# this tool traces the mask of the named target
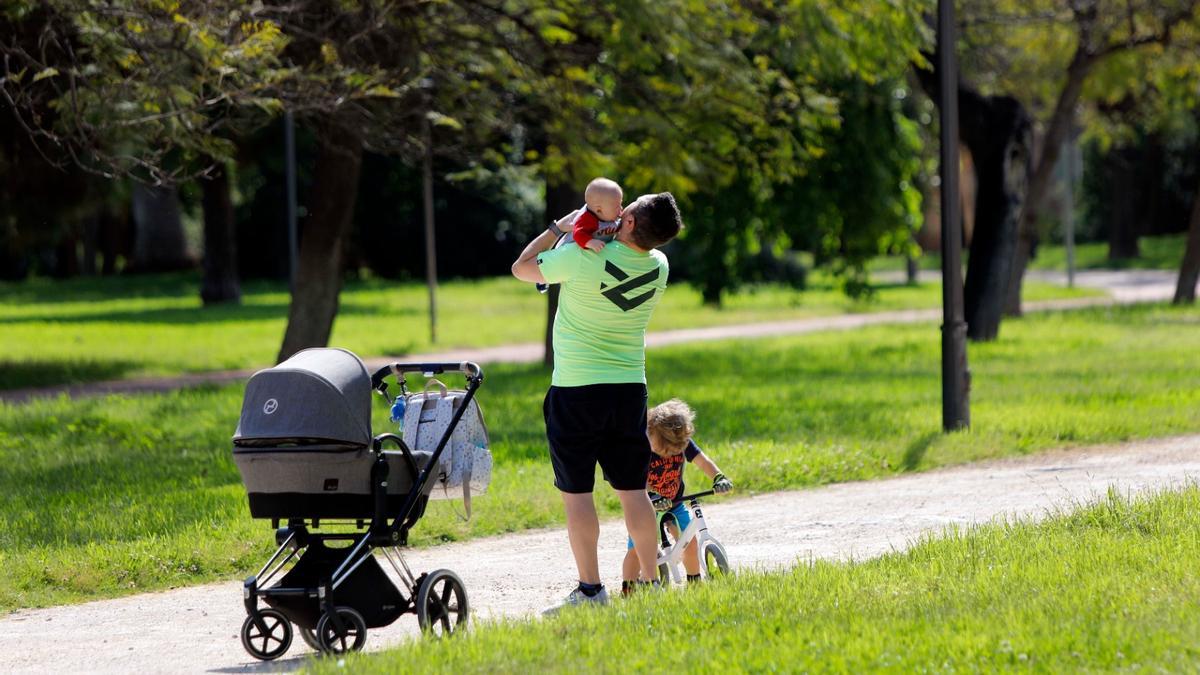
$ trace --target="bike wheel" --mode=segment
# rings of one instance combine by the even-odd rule
[[[702,559],[706,576],[713,579],[722,577],[729,573],[729,568],[727,556],[722,546],[713,540],[705,543],[702,553]]]
[[[671,585],[671,579],[670,568],[667,563],[663,563],[658,566],[658,576],[660,584],[665,588]]]
[[[453,571],[442,569],[431,573],[422,580],[418,588],[415,601],[418,623],[422,630],[436,637],[443,637],[457,633],[465,627],[469,612],[469,603],[463,582]]]

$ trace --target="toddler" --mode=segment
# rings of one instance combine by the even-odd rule
[[[647,488],[657,510],[673,516],[676,526],[667,525],[673,537],[678,537],[691,521],[689,510],[685,504],[672,504],[684,494],[683,472],[685,460],[694,464],[713,480],[712,490],[717,493],[728,493],[733,487],[731,482],[693,440],[695,413],[684,401],[671,399],[649,410],[647,418],[647,432],[654,455],[650,464],[647,479]],[[638,582],[638,561],[630,539],[627,552],[622,568],[622,594],[628,594]],[[688,582],[700,581],[700,563],[695,538],[685,548],[683,560]]]

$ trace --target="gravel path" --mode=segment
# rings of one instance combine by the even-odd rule
[[[812,558],[861,559],[904,548],[918,536],[939,532],[948,525],[977,523],[1012,515],[1037,517],[1095,499],[1111,486],[1130,494],[1179,486],[1200,479],[1200,435],[1048,453],[909,475],[897,478],[761,495],[715,503],[705,510],[712,531],[726,546],[735,567],[779,568]],[[230,581],[80,605],[20,611],[0,619],[0,672],[244,672],[299,669],[313,654],[296,637],[287,658],[270,664],[255,663],[243,652],[237,634],[244,616],[239,581]],[[562,528],[500,536],[409,552],[406,556],[415,573],[450,567],[464,579],[476,617],[530,617],[569,590],[574,570]],[[609,584],[616,584],[625,537],[621,522],[602,524],[601,564]],[[367,649],[378,650],[416,635],[416,619],[409,614],[387,628],[371,630]],[[487,509],[486,497],[475,508]],[[263,538],[272,536],[264,523]]]

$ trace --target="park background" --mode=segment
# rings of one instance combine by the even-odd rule
[[[332,344],[373,358],[544,341],[555,301],[505,277],[516,252],[553,217],[578,206],[587,179],[609,174],[631,195],[670,189],[680,201],[687,232],[669,247],[672,282],[652,331],[938,307],[938,125],[932,3],[794,1],[269,3],[63,0],[7,3],[0,11],[4,124],[0,126],[0,385],[11,394],[0,411],[0,486],[7,496],[0,532],[0,607],[8,610],[120,595],[243,574],[269,547],[261,526],[250,521],[228,447],[242,392],[238,383],[116,396],[66,396],[48,386],[264,367],[304,347]],[[937,332],[932,323],[662,348],[649,353],[653,395],[686,397],[700,412],[702,439],[740,485],[756,492],[876,477],[1052,448],[1160,437],[1199,431],[1194,295],[1200,263],[1200,21],[1196,2],[974,0],[958,3],[966,313],[972,378],[972,429],[952,436],[940,433]],[[496,364],[482,397],[495,434],[497,469],[492,495],[469,526],[436,509],[416,534],[419,545],[554,524],[561,518],[549,484],[537,405],[548,377],[541,364]],[[1196,547],[1194,490],[1151,504],[1110,504],[1111,518],[1076,516],[1090,537],[1120,539],[1128,532]],[[1087,269],[1151,269],[1176,280],[1172,302],[1110,307],[1104,291],[1060,282],[1071,258],[1083,281]],[[1132,598],[1142,630],[1165,639],[1143,647],[1147,663],[1187,663],[1174,638],[1199,622],[1173,592]],[[294,138],[297,243],[289,247],[288,135]],[[1155,560],[1134,566],[1149,577],[1196,586]],[[1024,312],[1044,300],[1102,304],[1073,310]],[[436,288],[429,282],[428,223],[435,231]],[[1037,623],[1074,610],[1035,606]],[[1102,627],[1103,606],[1078,610]],[[1055,569],[1028,587],[1051,588]]]

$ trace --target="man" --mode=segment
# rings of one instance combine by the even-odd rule
[[[655,249],[676,237],[683,225],[672,194],[643,195],[621,211],[621,225],[613,241],[597,253],[571,243],[550,251],[576,213],[567,215],[529,243],[512,267],[514,276],[528,282],[562,284],[553,337],[555,364],[551,385],[544,400],[544,415],[555,481],[564,502],[570,544],[579,574],[579,584],[559,607],[607,601],[598,566],[599,523],[592,495],[597,462],[619,497],[644,581],[656,579],[657,534],[655,514],[645,489],[651,451],[646,433],[647,397],[645,370],[645,329],[666,287],[668,271],[667,257]]]

